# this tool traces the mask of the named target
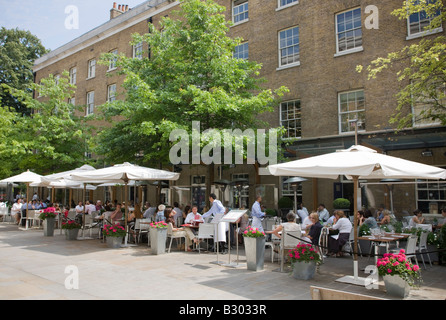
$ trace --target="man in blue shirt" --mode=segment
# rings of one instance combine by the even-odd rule
[[[212,214],[214,216],[217,214],[224,214],[225,212],[225,208],[221,202],[222,201],[217,200],[215,194],[210,194],[210,195],[209,199],[211,203],[211,207],[210,210],[203,214],[203,218],[209,217]]]
[[[252,226],[253,227],[259,229],[259,231],[264,232],[261,219],[265,216],[265,212],[262,212],[261,209],[260,202],[262,201],[262,197],[261,196],[257,196],[256,200],[253,205],[251,211],[251,216],[253,217]]]

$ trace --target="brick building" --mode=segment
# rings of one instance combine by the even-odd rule
[[[446,128],[436,123],[414,121],[412,128],[398,132],[388,123],[397,105],[395,95],[403,85],[397,81],[395,70],[386,71],[375,80],[367,80],[367,74],[355,72],[356,65],[366,65],[375,58],[400,49],[424,36],[422,29],[429,21],[418,15],[404,22],[389,14],[403,4],[400,0],[377,0],[372,3],[364,0],[317,1],[292,0],[217,0],[227,8],[226,19],[234,22],[229,35],[245,39],[234,54],[238,57],[253,60],[262,64],[261,76],[267,79],[267,86],[274,88],[285,85],[290,90],[273,114],[263,115],[272,127],[285,126],[290,143],[286,155],[292,160],[350,147],[355,141],[355,130],[350,120],[358,119],[358,142],[393,156],[446,168]],[[37,60],[34,69],[36,81],[51,74],[59,74],[65,70],[69,70],[77,87],[73,103],[86,106],[86,114],[94,112],[95,107],[113,99],[121,99],[119,92],[124,77],[116,75],[112,62],[108,67],[97,63],[101,53],[117,52],[138,58],[141,47],[129,45],[132,33],[147,33],[149,21],[155,23],[178,7],[178,2],[167,0],[151,0],[131,9],[124,5],[116,5],[111,9],[109,21]],[[248,183],[240,188],[228,187],[223,193],[216,184],[213,189],[228,206],[252,205],[256,193],[262,193],[267,207],[276,208],[279,197],[294,195],[291,186],[282,183],[286,178],[258,174],[258,168],[253,165],[216,166],[213,180],[224,179],[229,180],[246,179]],[[446,205],[446,183],[434,183],[395,185],[393,191],[396,212],[411,211],[419,206],[425,212],[433,212],[438,208]],[[204,206],[206,179],[210,179],[204,166],[182,166],[181,177],[170,190],[164,189],[167,203],[177,201],[182,204],[197,203]],[[352,183],[344,179],[330,181],[322,179],[310,179],[300,185],[299,197],[309,209],[314,209],[322,201],[331,211],[333,199],[339,197],[352,198]],[[389,204],[389,191],[386,185],[368,185],[363,188],[364,203],[375,208],[381,203]],[[109,196],[98,190],[92,197],[102,199]],[[153,191],[149,186],[146,197],[154,204]],[[444,34],[444,26],[432,33]],[[99,127],[107,124],[97,123]]]

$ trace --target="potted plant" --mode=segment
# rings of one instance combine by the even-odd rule
[[[288,255],[289,255],[293,270],[292,274],[294,278],[304,280],[308,280],[313,278],[315,273],[316,267],[321,261],[321,258],[317,249],[315,249],[311,244],[301,243],[293,249],[289,251]]]
[[[388,294],[404,298],[408,295],[411,287],[415,286],[415,280],[419,279],[421,278],[418,265],[412,264],[406,257],[404,248],[398,254],[387,253],[382,256],[384,257],[377,260],[378,275],[383,276],[383,278],[386,288]]]
[[[282,217],[285,217],[287,213],[291,210],[293,210],[293,201],[291,198],[287,197],[281,197],[278,201],[278,206],[280,210]]]
[[[64,223],[62,223],[62,229],[64,229],[66,240],[77,240],[78,234],[81,227],[81,225],[75,221],[69,220],[68,222]]]
[[[57,215],[57,214],[54,207],[50,207],[45,209],[40,213],[39,218],[44,221],[43,222],[44,236],[52,236],[54,235],[54,231],[55,219]]]
[[[263,270],[264,266],[265,241],[265,233],[256,228],[250,226],[243,232],[245,253],[247,261],[247,269],[249,270],[256,271]]]
[[[166,250],[166,246],[167,232],[168,225],[165,221],[162,221],[158,222],[153,222],[149,224],[150,228],[150,239],[151,253],[155,255],[162,254],[164,254]]]
[[[106,239],[107,246],[111,248],[120,248],[123,240],[126,235],[126,233],[125,229],[121,225],[117,224],[113,225],[104,225],[103,230],[103,234]]]
[[[348,214],[350,210],[350,204],[351,204],[349,200],[344,198],[338,198],[333,201],[333,208],[336,210],[343,210],[347,217],[348,215]]]

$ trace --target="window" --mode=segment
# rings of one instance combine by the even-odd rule
[[[143,57],[143,43],[142,41],[133,46],[133,58],[140,59],[140,61]]]
[[[355,124],[350,122],[352,120],[358,119],[358,130],[365,130],[365,105],[364,90],[357,90],[344,93],[340,93],[338,98],[339,110],[339,127],[340,133],[353,132],[355,131]]]
[[[117,57],[112,57],[114,58],[111,58],[109,66],[108,71],[111,71],[117,68],[116,61],[117,63]],[[118,54],[118,51],[116,50],[114,50],[109,53],[116,55]]]
[[[246,59],[246,61],[249,57],[249,49],[248,42],[245,42],[235,47],[234,56],[233,54],[234,58],[241,59]]]
[[[302,134],[301,133],[301,105],[299,100],[294,101],[284,102],[280,105],[280,123],[286,130],[284,138],[301,138]]]
[[[362,33],[361,12],[361,8],[356,9],[337,14],[336,17],[336,32],[337,54],[342,54],[360,51],[362,50]]]
[[[434,15],[428,16],[425,11],[415,13],[411,14],[408,18],[408,35],[407,39],[410,40],[410,39],[419,37],[424,35],[438,32],[442,32],[442,27],[430,30],[427,29],[430,25],[433,19],[439,15],[440,15],[440,11],[436,12]],[[437,0],[428,0],[428,3],[433,3]]]
[[[55,84],[58,85],[59,85],[60,79],[60,75],[58,74],[54,76]]]
[[[94,59],[88,61],[88,78],[92,78],[95,77],[95,74],[96,60]]]
[[[446,184],[444,181],[418,180],[417,189],[417,207],[425,213],[437,213],[446,206]]]
[[[69,74],[70,84],[75,85],[76,83],[76,75],[77,71],[76,67],[74,67],[69,70]]]
[[[232,191],[233,203],[235,208],[249,208],[249,186],[248,184],[244,184],[240,189],[235,186],[232,186]],[[232,180],[234,181],[240,179],[245,179],[249,182],[249,174],[241,173],[237,174],[232,174]]]
[[[248,21],[249,16],[248,15],[248,1],[246,0],[235,0],[237,1],[233,1],[233,21],[235,24],[240,23],[246,21]]]
[[[74,107],[76,104],[74,96],[73,98],[69,98],[68,103],[73,105]]]
[[[86,115],[89,115],[94,113],[94,91],[92,91],[87,93],[87,100]]]
[[[436,90],[432,89],[433,92],[426,92],[426,97],[418,97],[412,105],[413,125],[414,127],[429,126],[436,125],[440,125],[441,121],[439,119],[433,120],[429,115],[438,115],[438,105],[446,105],[446,84],[443,85],[439,85]],[[429,98],[428,94],[433,94]]]
[[[279,32],[279,67],[299,65],[300,63],[299,33],[299,27],[295,27],[285,30]]]
[[[108,102],[112,102],[116,100],[116,84],[111,84],[113,85],[109,85],[107,89],[107,100]]]
[[[296,4],[298,4],[298,0],[278,0],[278,6],[279,8],[286,7]]]

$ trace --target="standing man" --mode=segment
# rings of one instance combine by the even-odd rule
[[[324,204],[320,203],[322,204],[319,204],[317,212],[319,217],[319,219],[321,222],[321,224],[323,224],[329,220],[330,215]]]
[[[215,216],[218,215],[224,215],[225,213],[225,208],[221,202],[222,201],[220,201],[216,199],[216,195],[212,193],[209,198],[211,205],[211,206],[210,210],[203,214],[203,218],[207,218],[211,215]],[[217,238],[215,245],[219,242],[226,242],[226,231],[228,223],[220,222],[219,223],[215,225],[214,232],[215,238],[213,239]],[[213,249],[216,250],[216,247]]]
[[[297,214],[300,218],[301,219],[300,222],[302,223],[305,219],[305,218],[309,216],[308,210],[303,206],[303,203],[299,203],[297,207]]]
[[[256,200],[253,205],[251,211],[252,219],[253,217],[252,223],[252,227],[257,228],[259,231],[264,232],[261,219],[265,216],[265,212],[262,212],[260,203],[262,200],[262,198],[259,194],[256,198]]]

